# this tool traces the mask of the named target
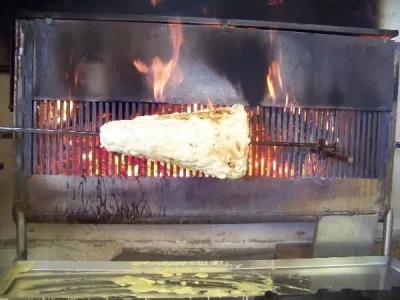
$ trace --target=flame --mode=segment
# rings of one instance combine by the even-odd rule
[[[208,101],[207,107],[208,109],[213,110],[215,109],[215,107],[212,102],[208,97],[207,99],[207,103]]]
[[[275,101],[276,99],[275,91],[273,86],[272,79],[272,78],[269,74],[267,78],[267,83],[270,94],[273,100]]]
[[[267,77],[267,85],[269,92],[270,95],[274,102],[275,101],[276,101],[278,94],[282,93],[283,89],[283,83],[280,64],[278,60],[275,60],[270,64]]]
[[[156,6],[160,5],[163,0],[150,0],[150,2],[153,7],[158,7]]]
[[[148,68],[142,61],[138,60],[135,59],[133,62],[134,65],[140,73],[145,73],[145,74],[149,72]]]
[[[61,122],[65,122],[67,119],[67,117],[72,117],[74,112],[74,101],[69,100],[69,112],[68,113],[67,103],[68,101],[63,101],[62,114],[61,113],[61,102],[62,101],[58,100],[56,102],[57,115],[58,115],[56,119],[57,125],[61,123]],[[56,116],[53,116],[53,121],[55,117]]]
[[[152,87],[153,87],[154,97],[155,100],[161,101],[165,100],[164,90],[166,86],[170,81],[170,79],[174,79],[174,83],[178,84],[183,81],[183,77],[179,68],[177,68],[177,63],[179,59],[180,53],[180,49],[183,41],[182,26],[178,22],[174,24],[170,24],[170,41],[172,46],[173,54],[171,59],[167,62],[162,61],[160,57],[156,56],[152,59],[152,62],[150,66],[148,66],[142,61],[138,59],[133,59],[133,64],[139,72],[147,75],[147,80]]]
[[[289,102],[289,96],[290,95],[286,94],[285,101],[284,111],[286,112]]]
[[[268,72],[266,78],[266,83],[268,90],[270,96],[273,102],[280,101],[284,98],[285,100],[284,108],[284,112],[288,111],[294,114],[297,103],[296,99],[290,95],[292,93],[286,89],[283,81],[282,70],[281,65],[282,67],[282,60],[283,62],[281,50],[279,50],[278,55],[278,59],[272,61],[268,69]],[[275,34],[273,30],[270,34],[270,38],[271,40],[275,38]],[[301,110],[299,109],[299,115]]]
[[[139,176],[139,167],[140,166],[136,165],[134,167],[134,176]]]

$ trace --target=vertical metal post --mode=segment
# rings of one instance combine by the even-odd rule
[[[31,127],[33,118],[32,92],[33,80],[34,46],[34,20],[17,20],[16,25],[14,60],[13,89],[14,105],[14,126],[19,127]],[[27,260],[27,237],[26,222],[24,210],[24,201],[26,191],[20,187],[24,181],[24,177],[32,174],[32,135],[28,134],[14,134],[13,161],[13,177],[14,196],[13,217],[16,225],[17,245],[17,260]]]
[[[390,209],[387,214],[385,218],[383,231],[382,248],[382,255],[385,256],[390,256],[391,250],[392,239],[393,223],[393,211],[394,210]]]
[[[17,232],[17,259],[20,260],[27,260],[27,238],[26,221],[24,211],[20,208],[16,207],[15,210],[16,234]]]

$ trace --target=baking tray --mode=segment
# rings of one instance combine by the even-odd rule
[[[400,261],[388,257],[348,257],[344,258],[321,258],[309,259],[233,261],[192,261],[170,262],[90,262],[52,261],[17,261],[1,276],[0,295],[7,298],[16,297],[78,298],[119,297],[157,298],[185,298],[242,297],[263,296],[266,291],[289,295],[300,294],[315,294],[320,288],[335,291],[347,288],[358,290],[387,290],[400,285]]]

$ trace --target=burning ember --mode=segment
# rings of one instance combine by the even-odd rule
[[[128,176],[171,177],[205,177],[202,173],[180,168],[172,164],[152,161],[145,158],[132,157],[108,152],[100,147],[99,137],[36,134],[34,171],[39,174],[90,176],[96,175],[109,176],[113,175]],[[176,112],[191,112],[206,108],[213,109],[217,107],[208,98],[208,104],[199,104],[185,105],[158,103],[128,103],[53,101],[35,101],[36,128],[75,130],[98,132],[101,125],[108,121],[120,119],[130,119],[140,115],[157,114],[164,114]],[[312,142],[319,138],[324,138],[330,143],[337,142],[343,122],[335,123],[337,119],[337,112],[326,110],[309,110],[297,108],[290,109],[257,107],[247,109],[249,116],[251,140],[256,141],[277,141]],[[249,151],[247,177],[269,177],[324,176],[333,163],[321,163],[316,156],[295,148],[288,148],[272,146],[251,145]],[[308,135],[309,128],[314,128],[316,134]]]
[[[153,86],[154,95],[154,99],[160,101],[166,100],[165,99],[164,91],[167,84],[170,83],[179,84],[183,79],[181,72],[177,65],[180,53],[180,49],[183,41],[182,28],[181,24],[177,23],[178,24],[170,24],[170,41],[172,46],[173,52],[172,58],[166,62],[162,61],[160,57],[157,56],[152,59],[151,65],[147,66],[144,62],[139,59],[134,59],[133,64],[140,73],[146,74],[146,78],[150,86]]]

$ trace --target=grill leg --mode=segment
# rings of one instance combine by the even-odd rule
[[[393,211],[394,210],[390,209],[387,214],[384,221],[383,233],[382,246],[382,255],[385,256],[390,256],[391,252],[392,237],[393,225]]]
[[[20,208],[16,207],[15,210],[16,231],[17,233],[17,259],[20,260],[27,260],[27,237],[26,222],[25,215],[24,211]]]

